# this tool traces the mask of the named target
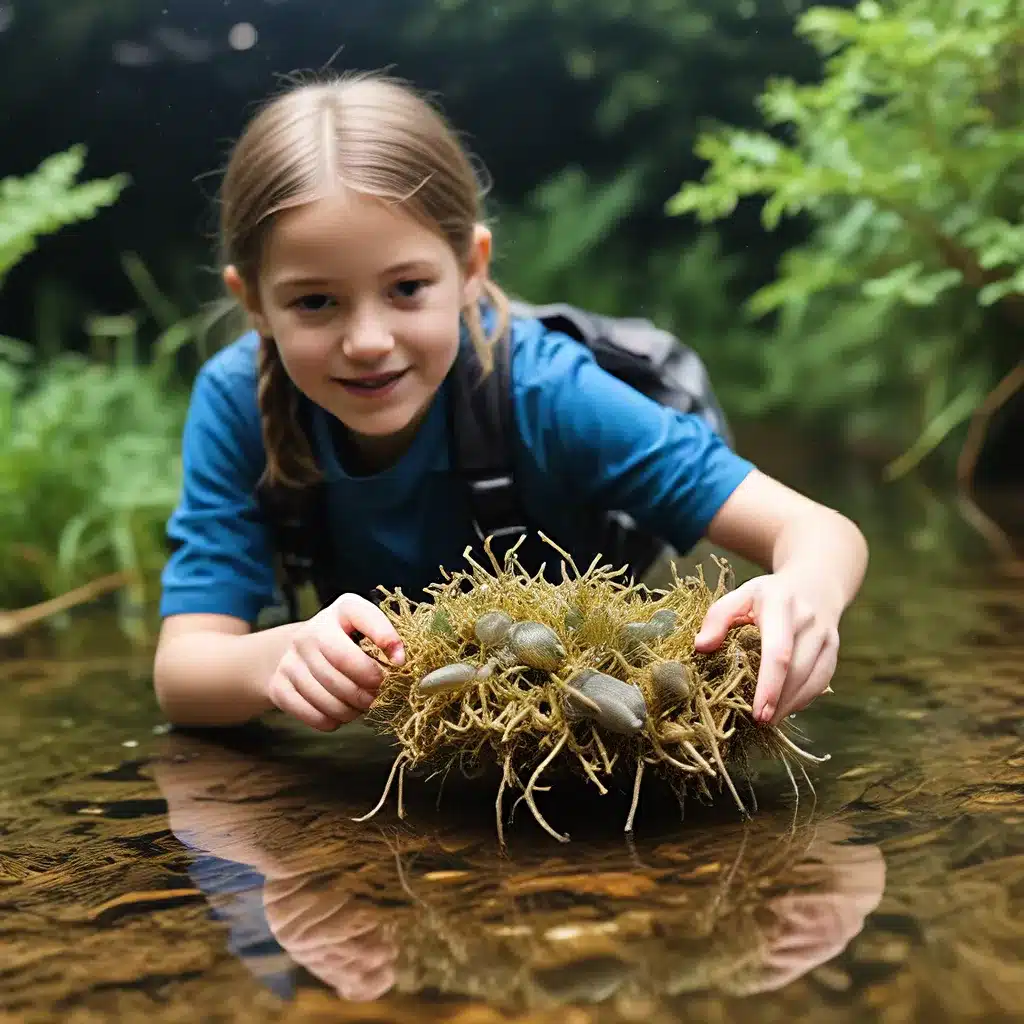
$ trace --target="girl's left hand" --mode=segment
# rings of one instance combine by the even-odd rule
[[[827,688],[836,667],[839,647],[838,613],[820,605],[808,588],[781,573],[755,577],[722,597],[709,608],[695,641],[696,650],[706,653],[720,646],[730,628],[737,625],[757,624],[761,634],[761,662],[753,704],[753,715],[757,722],[778,724],[794,712],[804,709]]]

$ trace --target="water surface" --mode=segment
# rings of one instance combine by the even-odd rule
[[[1024,1016],[1024,586],[993,573],[977,549],[920,551],[928,521],[892,534],[882,515],[869,584],[843,624],[842,660],[829,695],[797,719],[813,751],[833,756],[811,773],[817,797],[802,783],[798,805],[784,771],[764,764],[754,782],[759,808],[752,822],[742,823],[727,796],[711,809],[688,804],[682,821],[675,800],[653,787],[643,794],[632,840],[622,833],[633,778],[605,797],[567,782],[539,798],[547,819],[573,836],[566,846],[553,842],[520,806],[501,857],[494,832],[494,779],[447,780],[438,802],[438,780],[406,779],[406,821],[397,820],[394,799],[369,823],[352,821],[377,803],[392,759],[388,746],[359,726],[324,738],[278,722],[214,735],[167,732],[152,700],[145,656],[87,662],[10,660],[0,666],[4,700],[0,734],[7,755],[2,771],[0,1008],[5,1021],[358,1021],[553,1022],[1012,1021]]]

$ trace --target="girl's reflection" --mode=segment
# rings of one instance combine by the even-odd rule
[[[284,998],[294,991],[294,975],[282,953],[349,1001],[375,1000],[394,988],[415,992],[425,984],[424,965],[444,963],[449,986],[475,995],[469,976],[476,965],[493,980],[493,964],[503,964],[528,1002],[609,998],[617,989],[667,996],[709,987],[742,995],[779,989],[842,952],[880,902],[885,880],[884,861],[876,845],[849,843],[851,831],[835,819],[802,829],[801,842],[771,824],[771,817],[747,826],[681,830],[638,860],[620,844],[612,851],[578,850],[571,878],[552,866],[550,848],[529,850],[511,862],[497,862],[486,842],[463,837],[404,834],[395,842],[429,860],[427,889],[444,877],[466,879],[464,890],[450,882],[443,908],[422,900],[382,831],[351,822],[353,810],[322,789],[322,772],[307,765],[281,763],[203,738],[173,733],[152,771],[167,800],[171,830],[195,854],[192,873],[217,915],[229,922],[231,949]],[[564,941],[537,958],[538,939],[552,938],[552,902],[564,921],[558,938],[580,933],[583,944],[574,960]],[[655,923],[643,933],[621,934],[605,923],[645,916]],[[589,996],[580,985],[597,953],[602,969]],[[630,874],[649,877],[649,884],[621,887]],[[575,927],[571,908],[591,899]],[[530,934],[520,947],[507,936]],[[584,872],[582,894],[571,889]]]
[[[294,992],[294,971],[280,965],[282,952],[346,999],[356,1001],[374,1000],[393,987],[396,946],[389,937],[385,914],[345,886],[337,871],[349,859],[341,853],[350,821],[338,808],[319,807],[300,791],[310,778],[300,768],[248,755],[240,750],[183,735],[168,736],[164,754],[152,764],[153,774],[167,801],[170,827],[178,839],[195,853],[189,873],[210,902],[215,916],[229,923],[229,947],[278,994],[286,998]]]

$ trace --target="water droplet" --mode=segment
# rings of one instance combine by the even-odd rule
[[[258,40],[258,33],[254,25],[248,22],[241,22],[234,25],[230,30],[228,36],[229,46],[238,51],[250,50]]]

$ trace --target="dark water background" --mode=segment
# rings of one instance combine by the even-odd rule
[[[0,299],[0,323],[8,334],[29,336],[40,285],[74,295],[91,308],[115,313],[137,302],[118,261],[121,251],[138,251],[161,284],[183,297],[218,293],[217,277],[196,268],[212,266],[218,172],[253,105],[281,87],[288,72],[386,68],[437,96],[492,180],[492,203],[512,207],[566,166],[577,165],[596,181],[612,179],[633,163],[644,166],[644,187],[624,226],[625,238],[640,251],[667,241],[684,245],[695,228],[664,216],[663,203],[701,166],[691,150],[700,117],[750,124],[757,117],[750,101],[773,69],[810,76],[817,67],[808,48],[792,36],[793,5],[769,2],[742,15],[725,8],[703,47],[706,17],[697,15],[688,47],[659,34],[657,11],[632,15],[612,4],[568,4],[558,11],[541,2],[424,4],[409,0],[329,4],[306,0],[6,0],[0,6],[0,90],[5,112],[3,174],[25,174],[46,156],[79,141],[89,145],[88,176],[129,173],[133,183],[118,203],[95,220],[56,234],[12,275]],[[748,254],[740,289],[768,279],[776,255],[801,232],[800,224],[769,237],[759,227],[756,208],[725,228],[731,250]],[[499,259],[520,259],[499,220],[496,240]],[[569,51],[597,63],[589,73],[567,71]],[[628,81],[642,78],[648,95],[630,98]]]

